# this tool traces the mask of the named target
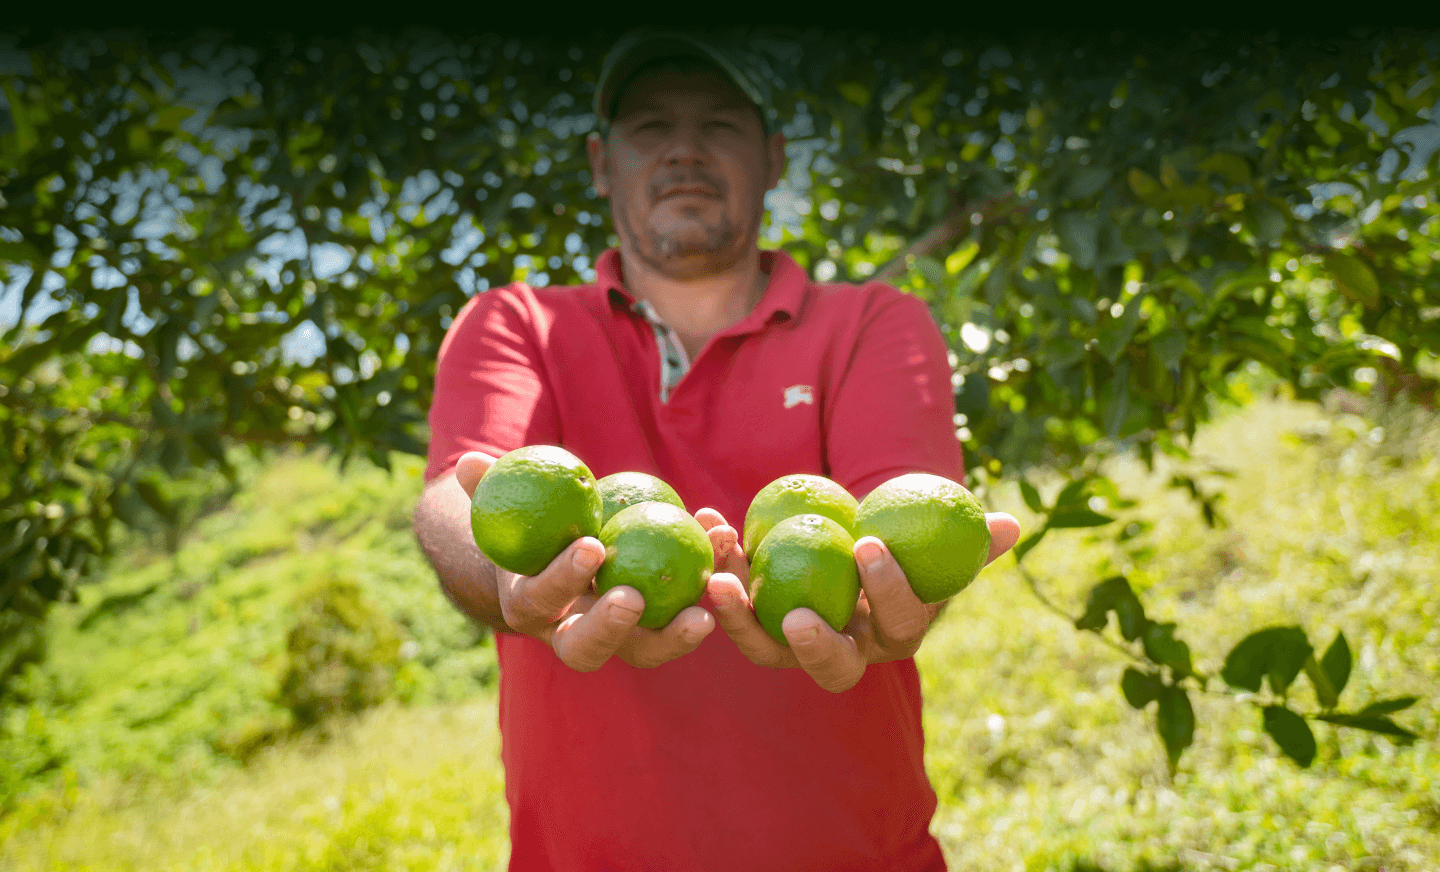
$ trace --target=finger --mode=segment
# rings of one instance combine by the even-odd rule
[[[691,652],[713,631],[716,625],[714,617],[706,610],[697,606],[684,608],[666,627],[658,629],[637,628],[629,634],[616,653],[627,663],[638,668],[651,668],[661,665]]]
[[[1009,550],[1017,543],[1021,530],[1018,520],[1007,513],[987,513],[986,518],[991,536],[991,542],[986,564],[992,562]]]
[[[695,518],[707,532],[713,528],[719,526],[726,525],[727,523],[722,514],[717,510],[708,507],[702,509],[695,513]]]
[[[714,571],[733,574],[739,579],[742,587],[749,586],[749,566],[739,545],[738,531],[727,525],[719,525],[709,529],[709,535],[715,558]]]
[[[713,603],[715,620],[747,658],[758,665],[774,668],[786,668],[800,665],[790,649],[773,639],[758,622],[751,608],[748,596],[738,578],[729,573],[715,573],[710,578],[707,589]]]
[[[604,546],[594,537],[582,537],[565,549],[539,575],[531,577],[503,573],[499,578],[498,591],[502,614],[507,624],[518,632],[533,635],[558,620],[578,597],[587,592],[597,569],[605,558]]]
[[[853,638],[834,631],[812,609],[800,608],[791,611],[782,622],[782,629],[798,662],[820,687],[833,693],[843,692],[854,686],[863,675],[866,664]]]
[[[549,633],[549,640],[557,655],[566,665],[580,672],[589,672],[599,669],[626,641],[635,629],[643,611],[644,603],[642,595],[632,587],[618,585],[597,599],[584,610],[565,619]]]
[[[472,451],[464,454],[459,458],[455,471],[456,478],[468,497],[473,498],[474,492],[481,478],[495,462],[495,458],[482,452]]]
[[[882,648],[911,653],[917,648],[933,618],[933,611],[914,594],[900,566],[878,538],[866,535],[856,542],[854,551],[860,574],[860,582],[869,606],[871,622],[876,639]]]

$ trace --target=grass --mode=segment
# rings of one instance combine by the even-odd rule
[[[1054,602],[1078,615],[1090,584],[1117,571],[1129,576],[1153,618],[1176,621],[1201,670],[1215,675],[1227,651],[1249,631],[1274,623],[1300,624],[1321,647],[1343,629],[1357,658],[1344,705],[1408,693],[1423,699],[1399,719],[1423,738],[1407,749],[1366,734],[1317,728],[1321,754],[1307,771],[1281,756],[1263,731],[1257,706],[1220,690],[1196,697],[1197,737],[1171,781],[1154,730],[1154,711],[1132,711],[1117,689],[1124,656],[1038,604],[1006,556],[948,608],[920,651],[929,772],[941,803],[932,827],[954,868],[1090,870],[1310,868],[1416,870],[1440,869],[1440,712],[1439,545],[1427,534],[1440,516],[1440,427],[1431,416],[1399,413],[1376,423],[1295,403],[1265,400],[1204,430],[1192,461],[1155,470],[1119,461],[1106,471],[1140,504],[1124,514],[1135,536],[1118,544],[1111,529],[1055,533],[1026,559]],[[492,688],[493,649],[468,631],[439,596],[407,530],[419,467],[402,468],[394,479],[361,467],[342,476],[314,460],[290,458],[258,472],[231,510],[208,519],[174,559],[137,556],[54,617],[54,652],[34,685],[25,735],[60,759],[0,821],[0,868],[81,870],[493,869],[504,866],[508,847]],[[225,723],[272,712],[289,592],[322,563],[352,574],[414,642],[407,691],[386,705],[273,743],[243,764],[215,749]],[[1209,529],[1186,496],[1165,485],[1175,471],[1202,472],[1207,462],[1235,473],[1224,481],[1226,528]],[[1035,522],[1008,484],[985,494],[991,506]],[[1313,711],[1313,695],[1301,688],[1291,704]],[[13,723],[5,752],[23,747]],[[1036,481],[1050,497],[1059,483]]]
[[[1022,591],[1009,560],[988,571],[927,639],[919,656],[926,698],[927,762],[941,802],[934,827],[955,867],[996,869],[1303,868],[1436,869],[1440,853],[1440,748],[1435,744],[1440,657],[1435,566],[1440,565],[1440,546],[1427,534],[1440,507],[1440,466],[1432,421],[1396,416],[1389,437],[1357,418],[1323,416],[1312,406],[1259,403],[1205,431],[1196,444],[1194,468],[1209,464],[1234,472],[1226,487],[1227,529],[1208,529],[1186,497],[1163,486],[1177,470],[1118,463],[1110,471],[1125,493],[1141,497],[1138,515],[1144,534],[1120,547],[1107,537],[1075,532],[1044,543],[1027,560],[1054,598],[1079,615],[1088,585],[1115,572],[1126,572],[1156,619],[1176,621],[1203,671],[1215,675],[1229,649],[1248,633],[1268,624],[1300,624],[1321,647],[1343,629],[1358,663],[1341,701],[1352,708],[1381,696],[1418,695],[1424,700],[1402,718],[1423,740],[1402,751],[1381,738],[1318,726],[1321,755],[1308,771],[1281,757],[1263,730],[1257,707],[1220,691],[1197,698],[1198,736],[1171,783],[1151,711],[1141,714],[1127,707],[1117,687],[1126,660],[1091,634],[1077,632]],[[1035,520],[1009,492],[991,496],[1028,525]],[[1291,701],[1302,710],[1316,710],[1312,693],[1302,688]]]
[[[6,849],[17,869],[122,870],[372,870],[379,872],[502,869],[509,850],[494,701],[488,697],[471,702],[409,709],[386,705],[338,727],[327,742],[308,737],[262,752],[246,769],[225,771],[201,787],[132,793],[113,781],[73,791],[50,808],[31,808],[29,826],[10,829]]]

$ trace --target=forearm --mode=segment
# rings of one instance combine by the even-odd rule
[[[473,620],[502,632],[514,632],[503,620],[497,592],[496,569],[475,544],[470,519],[470,501],[452,473],[431,482],[422,493],[414,514],[414,530],[421,547],[435,571],[446,596],[457,608]]]

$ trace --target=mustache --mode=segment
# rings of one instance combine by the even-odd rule
[[[713,192],[717,195],[724,195],[725,189],[721,181],[702,171],[693,170],[687,173],[668,176],[652,183],[649,187],[648,192],[652,200],[657,200],[676,188],[703,187]]]

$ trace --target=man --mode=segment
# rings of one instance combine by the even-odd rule
[[[757,249],[764,196],[782,177],[785,139],[771,128],[763,89],[730,56],[688,37],[638,34],[621,41],[607,60],[597,87],[596,111],[610,127],[587,142],[596,191],[609,199],[620,248],[600,257],[594,285],[535,289],[519,284],[475,296],[458,315],[439,353],[427,486],[416,511],[416,532],[452,602],[495,630],[501,672],[499,705],[514,869],[944,869],[942,854],[927,828],[937,802],[925,776],[915,651],[939,608],[919,603],[881,541],[867,537],[855,543],[864,594],[850,626],[836,634],[810,609],[794,610],[783,622],[789,646],[779,645],[757,624],[746,597],[748,570],[735,530],[757,490],[784,474],[830,475],[858,497],[896,475],[918,471],[963,478],[945,345],[922,302],[876,282],[862,287],[814,284],[790,257]],[[493,458],[524,444],[563,444],[600,476],[627,470],[653,473],[671,484],[710,534],[717,565],[705,598],[659,631],[638,628],[641,594],[623,585],[596,598],[589,586],[605,550],[593,537],[577,540],[536,578],[518,577],[491,565],[472,543],[468,497]],[[1019,538],[1014,518],[992,515],[992,560]]]

